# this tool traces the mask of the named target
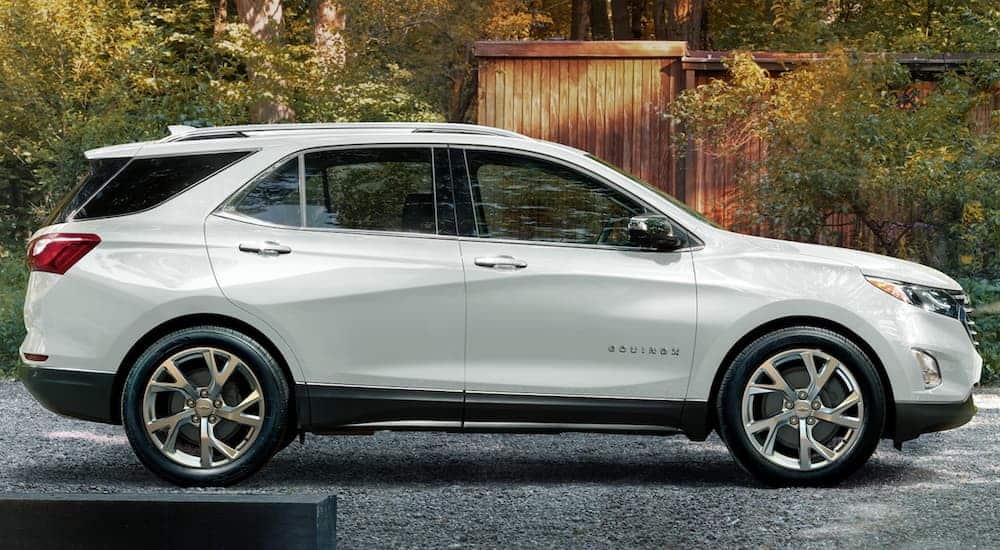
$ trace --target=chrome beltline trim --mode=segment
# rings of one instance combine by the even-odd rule
[[[675,433],[681,429],[662,426],[648,425],[613,424],[586,424],[530,422],[488,422],[468,421],[463,424],[463,428],[508,429],[528,429],[557,430],[562,429],[580,431],[649,431]]]
[[[466,390],[465,393],[471,395],[519,396],[530,397],[546,397],[569,398],[597,399],[663,401],[670,402],[683,401],[683,398],[672,399],[668,398],[652,397],[626,396],[609,396],[586,394],[554,394],[542,393],[520,392],[487,391],[477,390]]]
[[[393,428],[397,427],[438,428],[462,428],[462,421],[405,420],[403,421],[391,421],[348,424],[343,428]]]
[[[464,390],[458,389],[440,389],[421,387],[393,386],[369,385],[319,382],[307,382],[301,384],[309,386],[345,388],[372,389],[379,390],[393,390],[416,391],[440,392],[453,393],[463,393]]]

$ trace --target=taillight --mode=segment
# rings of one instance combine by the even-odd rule
[[[91,250],[101,242],[100,237],[94,234],[60,233],[51,233],[39,237],[31,241],[28,248],[28,266],[33,271],[37,271],[63,274]]]

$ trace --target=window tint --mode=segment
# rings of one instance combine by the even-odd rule
[[[133,159],[116,176],[93,195],[75,215],[75,219],[93,218],[124,215],[141,211],[154,207],[179,194],[220,170],[252,153],[250,152],[228,152],[221,153]]]
[[[429,233],[435,233],[436,223],[434,200],[432,154],[430,148],[374,148],[370,149],[323,151],[305,154],[306,225],[310,227],[338,228]]]
[[[435,189],[435,197],[437,204],[437,224],[439,235],[457,235],[456,211],[448,149],[444,148],[434,148],[433,153]]]
[[[508,153],[468,150],[467,154],[478,235],[491,238],[621,246],[630,246],[627,227],[630,218],[646,211],[642,205],[621,193],[576,171],[555,163]]]
[[[89,164],[87,173],[82,176],[78,184],[60,200],[47,220],[44,225],[51,225],[67,221],[68,217],[87,201],[100,187],[129,161],[130,157],[92,159]]]
[[[301,226],[301,216],[299,186],[298,156],[262,174],[224,208],[223,211],[255,218],[270,223],[297,227]]]

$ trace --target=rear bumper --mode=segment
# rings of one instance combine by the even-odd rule
[[[24,365],[20,371],[23,384],[37,401],[49,410],[61,415],[91,421],[114,424],[118,423],[112,401],[115,374],[62,369],[47,368],[29,365]]]
[[[947,403],[897,403],[895,407],[895,423],[892,438],[898,448],[903,442],[917,438],[921,434],[952,429],[968,423],[977,412],[971,393],[967,400],[961,402]]]

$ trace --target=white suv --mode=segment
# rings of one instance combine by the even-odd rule
[[[438,124],[345,124],[174,128],[167,139],[89,150],[90,172],[29,243],[30,279],[25,307],[24,384],[44,406],[64,415],[123,425],[136,454],[152,472],[181,485],[232,484],[256,471],[300,433],[369,434],[377,430],[549,433],[576,431],[667,435],[681,433],[697,441],[717,430],[742,468],[770,484],[821,484],[839,481],[867,461],[882,437],[901,443],[924,433],[963,425],[976,413],[970,394],[982,371],[965,297],[956,281],[928,267],[863,252],[738,235],[719,229],[673,199],[583,152],[487,127]]]

